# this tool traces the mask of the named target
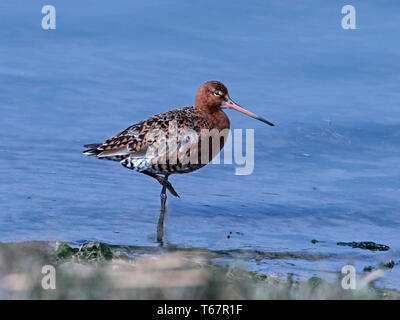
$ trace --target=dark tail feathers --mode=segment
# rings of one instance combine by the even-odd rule
[[[86,156],[96,155],[102,152],[96,149],[102,144],[98,143],[96,144],[90,144],[84,145],[85,148],[89,148],[88,149],[83,151],[83,154],[88,155]]]

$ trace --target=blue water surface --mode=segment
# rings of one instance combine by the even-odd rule
[[[147,177],[127,170],[118,164],[86,157],[81,154],[83,144],[98,142],[153,114],[192,104],[198,86],[208,80],[220,80],[226,84],[232,98],[243,106],[275,123],[273,128],[233,111],[228,111],[233,129],[255,128],[255,168],[252,175],[235,176],[235,165],[209,165],[193,174],[174,176],[170,179],[182,199],[168,198],[166,241],[179,247],[207,248],[211,250],[234,249],[322,254],[328,258],[315,261],[298,259],[250,261],[248,267],[271,273],[295,273],[298,277],[338,272],[346,263],[354,263],[360,274],[364,266],[400,259],[399,215],[400,199],[400,44],[399,1],[377,1],[353,0],[351,4],[356,8],[357,30],[344,30],[341,25],[343,1],[194,1],[50,0],[56,11],[56,30],[43,30],[41,25],[43,1],[34,0],[0,1],[0,241],[59,240],[74,242],[96,240],[114,244],[157,246],[155,237],[159,208],[160,184]],[[388,252],[372,252],[335,245],[339,241],[373,241],[391,246]],[[381,285],[400,289],[400,267],[396,266],[381,279]],[[324,241],[313,245],[312,239]]]

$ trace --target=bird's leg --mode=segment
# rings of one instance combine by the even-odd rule
[[[157,242],[159,242],[161,246],[163,245],[164,227],[164,221],[166,209],[165,205],[167,199],[166,186],[163,186],[162,189],[160,196],[161,200],[161,207],[160,214],[157,227]]]
[[[168,180],[168,175],[165,175],[165,177],[160,176],[148,171],[141,171],[141,173],[143,173],[154,178],[164,187],[174,196],[179,198],[180,197],[174,189],[171,184]]]
[[[167,198],[166,187],[164,186],[163,185],[162,190],[160,195],[161,201],[161,211],[165,211],[166,210],[166,206],[165,208]]]
[[[172,186],[168,181],[168,174],[163,177],[157,175],[148,171],[142,171],[142,174],[143,173],[156,179],[157,179],[162,186],[162,190],[160,195],[161,203],[161,207],[160,214],[157,227],[157,242],[159,242],[161,246],[163,246],[164,228],[164,221],[166,210],[166,206],[167,194],[166,190],[168,189],[174,196],[179,197],[179,196],[176,192]]]

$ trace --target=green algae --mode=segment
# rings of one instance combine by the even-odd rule
[[[113,252],[110,246],[100,242],[88,242],[83,244],[78,248],[73,248],[67,244],[62,242],[56,242],[56,245],[54,253],[57,262],[64,262],[70,259],[75,259],[81,261],[103,262],[106,261],[111,260],[114,256]]]
[[[89,261],[93,261],[100,262],[108,261],[112,259],[114,255],[112,249],[107,245],[103,243],[99,242],[89,242],[80,246],[79,250],[75,253],[75,257]]]
[[[396,265],[400,264],[400,260],[396,262],[394,260],[390,260],[390,261],[383,263],[385,262],[380,263],[377,267],[369,266],[364,267],[363,270],[365,272],[371,272],[374,270],[388,270],[393,269]]]
[[[61,242],[56,242],[56,246],[54,252],[55,257],[57,261],[61,261],[69,259],[75,254],[77,250],[75,250],[68,245],[68,244]]]

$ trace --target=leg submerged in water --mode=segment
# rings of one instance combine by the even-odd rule
[[[159,218],[157,228],[157,242],[159,242],[161,246],[162,244],[163,246],[164,228],[164,221],[166,210],[167,190],[167,188],[170,193],[176,197],[180,197],[179,196],[174,189],[171,184],[168,180],[169,175],[165,175],[165,177],[162,177],[147,171],[143,171],[141,172],[156,179],[162,186],[162,190],[160,195],[161,203],[160,217]]]
[[[162,245],[163,245],[164,229],[164,221],[166,209],[166,198],[167,200],[166,188],[167,187],[163,186],[160,196],[161,202],[161,207],[160,214],[157,227],[157,242],[158,242]]]

